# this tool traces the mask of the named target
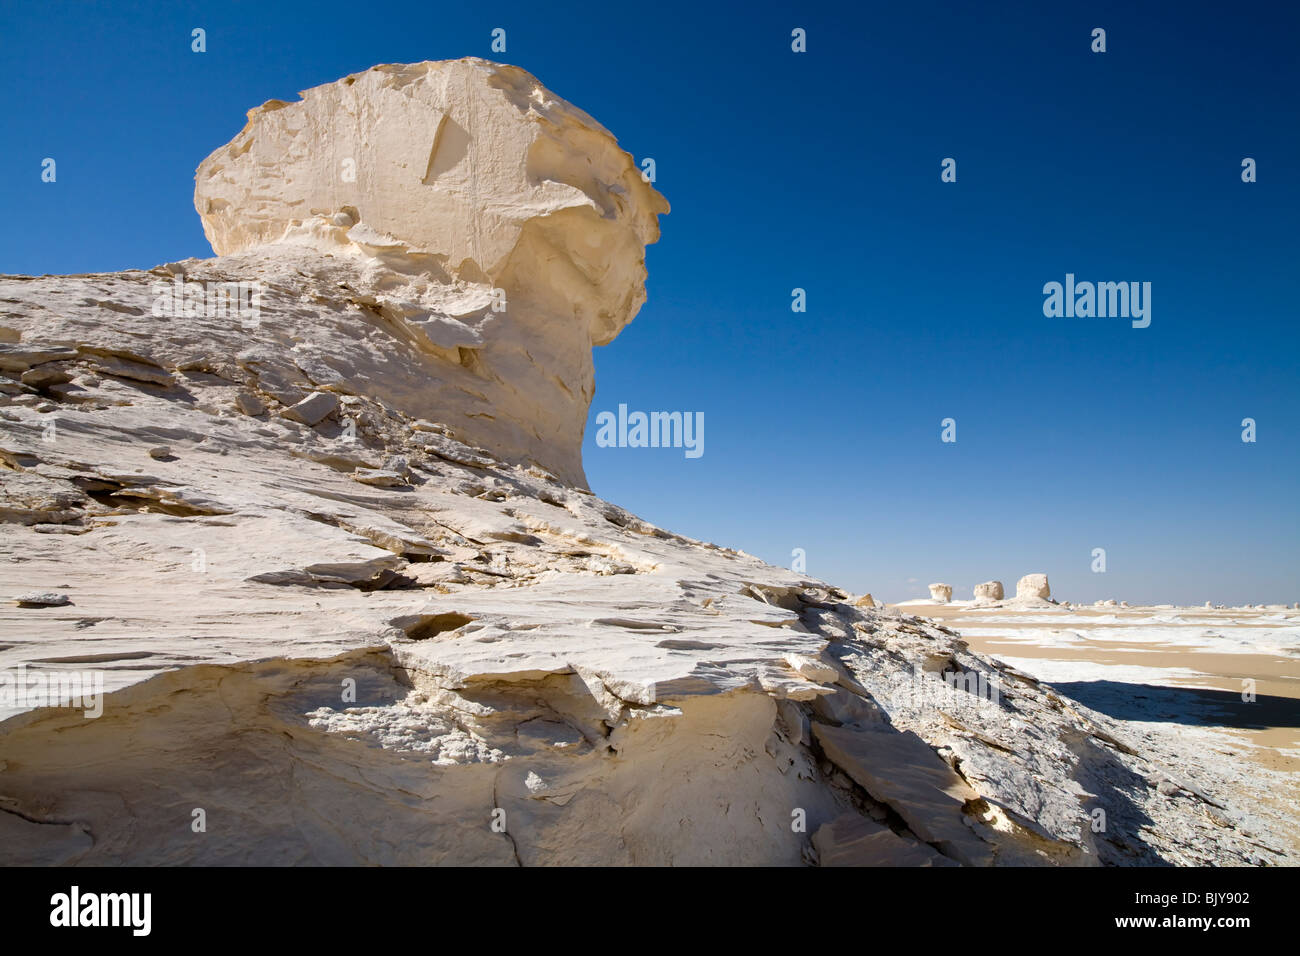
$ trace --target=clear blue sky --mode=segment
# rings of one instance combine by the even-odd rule
[[[110,271],[211,254],[191,204],[195,165],[240,129],[246,109],[381,63],[480,55],[517,64],[607,125],[634,156],[656,159],[657,185],[674,206],[649,257],[649,304],[615,343],[596,352],[597,387],[585,462],[593,490],[664,526],[785,564],[803,547],[809,573],[893,601],[919,595],[928,581],[948,581],[962,598],[977,581],[1048,571],[1057,597],[1080,600],[1275,602],[1300,600],[1300,235],[1300,75],[1296,4],[1074,3],[853,5],[648,3],[593,7],[586,3],[6,3],[0,9],[2,273]],[[622,402],[632,409],[704,411],[705,455],[690,461],[677,449],[597,449],[593,416]],[[1152,282],[1152,326],[1138,330],[1122,319],[1044,318],[1042,286],[1070,271],[1081,279]],[[790,52],[791,28],[808,30],[808,53]],[[58,183],[40,182],[40,161],[58,159]],[[207,30],[207,53],[190,52],[191,28]],[[790,312],[792,288],[807,289],[808,312]],[[1242,184],[1239,164],[1255,157],[1259,182]],[[507,29],[507,53],[490,52],[492,28]],[[1090,52],[1092,28],[1107,29],[1107,53]],[[957,183],[940,182],[942,158],[957,159]],[[940,421],[957,420],[957,443],[940,443]],[[1094,547],[1107,549],[1107,574],[1090,572]],[[1242,418],[1258,421],[1258,442],[1240,441]]]

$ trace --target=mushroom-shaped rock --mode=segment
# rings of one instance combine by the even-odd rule
[[[1043,573],[1032,573],[1024,576],[1017,582],[1016,599],[1050,599],[1050,589],[1047,575]]]
[[[976,600],[999,601],[1004,598],[1004,590],[1002,582],[994,580],[975,585],[974,590],[974,596]]]
[[[246,253],[251,273],[295,248],[300,255],[328,256],[340,274],[329,285],[349,290],[354,324],[376,326],[422,363],[419,374],[395,376],[396,368],[411,368],[407,353],[398,361],[376,342],[353,358],[324,352],[307,369],[337,392],[365,391],[415,419],[437,419],[504,461],[538,464],[567,482],[584,486],[580,447],[595,382],[590,348],[612,341],[645,302],[645,246],[659,238],[658,216],[669,207],[606,128],[516,67],[468,57],[453,61],[382,65],[306,91],[295,104],[274,99],[250,111],[243,131],[204,160],[196,175],[195,204],[214,250],[233,264]],[[262,296],[263,326],[293,321],[299,303],[277,301],[274,284]],[[319,262],[284,272],[321,271]],[[283,336],[296,337],[293,329],[275,328]]]
[[[933,583],[929,585],[929,589],[932,600],[938,603],[947,603],[951,600],[952,592],[952,586],[942,583]]]

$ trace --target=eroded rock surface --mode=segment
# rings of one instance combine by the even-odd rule
[[[103,679],[102,712],[0,697],[0,863],[948,864],[1248,863],[1273,861],[1206,793],[1152,784],[1170,777],[1106,719],[1016,671],[972,654],[957,634],[735,551],[657,528],[586,490],[577,455],[591,391],[591,346],[611,339],[641,304],[644,250],[665,207],[602,128],[516,68],[464,61],[378,68],[253,112],[248,128],[201,167],[197,201],[219,256],[135,273],[0,279],[0,669]],[[155,315],[159,285],[258,282],[267,288],[258,322],[205,314]],[[329,178],[340,152],[358,160],[355,190]],[[507,289],[508,312],[491,313],[492,289]],[[328,133],[340,144],[333,154],[315,148]]]
[[[658,216],[669,208],[607,129],[517,68],[471,58],[454,61],[383,65],[304,92],[296,104],[274,100],[250,111],[243,131],[199,165],[194,200],[213,248],[222,257],[257,255],[268,243],[311,250],[353,266],[327,276],[331,298],[340,308],[365,311],[420,359],[397,376],[377,354],[359,364],[351,354],[333,358],[314,349],[326,385],[346,385],[391,403],[414,416],[450,423],[467,439],[514,461],[534,460],[564,479],[581,485],[580,441],[594,387],[590,347],[609,343],[646,301],[644,247],[659,238]],[[249,265],[227,258],[236,272],[247,273]]]
[[[941,603],[947,603],[951,600],[952,594],[952,586],[944,583],[933,583],[929,585],[929,590],[932,600]]]
[[[1050,600],[1050,588],[1047,575],[1043,573],[1032,573],[1021,577],[1017,583],[1016,594],[1016,600]]]

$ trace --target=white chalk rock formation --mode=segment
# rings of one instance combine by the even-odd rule
[[[1004,599],[1004,590],[1002,582],[998,581],[988,581],[974,586],[974,596],[977,601],[988,602],[1000,601]]]
[[[1050,600],[1050,590],[1047,575],[1043,573],[1032,573],[1024,576],[1017,582],[1016,599],[1033,599]]]
[[[607,132],[519,69],[473,60],[378,68],[254,111],[245,131],[202,164],[196,200],[219,257],[114,274],[0,278],[0,673],[39,675],[40,694],[0,683],[0,864],[800,864],[1246,863],[1273,860],[1195,792],[1172,799],[1139,781],[1169,776],[1128,730],[1015,670],[971,653],[958,634],[743,554],[660,529],[586,491],[578,454],[591,391],[591,351],[629,321],[643,298],[643,251],[665,206]],[[205,291],[254,280],[266,288],[256,322],[205,307]],[[193,839],[193,807],[226,822]],[[1093,808],[1106,809],[1104,833],[1089,826]],[[496,288],[507,292],[507,311],[491,311]],[[333,174],[352,159],[356,182]]]
[[[933,583],[928,585],[931,599],[937,603],[947,603],[951,600],[952,588],[950,585],[942,583]]]
[[[645,302],[644,247],[659,237],[657,215],[669,211],[666,201],[645,181],[632,158],[600,124],[515,67],[468,59],[382,66],[306,91],[296,104],[273,100],[250,111],[244,130],[199,165],[194,201],[211,245],[224,258],[277,246],[294,246],[333,256],[340,266],[341,299],[371,324],[383,324],[418,360],[410,374],[394,378],[378,354],[359,365],[348,355],[336,370],[351,389],[385,401],[415,418],[435,418],[510,461],[538,463],[563,479],[581,483],[581,438],[594,388],[591,347],[611,342]],[[278,333],[295,338],[294,303],[270,303]]]

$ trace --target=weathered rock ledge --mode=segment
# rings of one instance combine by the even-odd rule
[[[1028,677],[971,653],[957,634],[743,554],[659,529],[586,491],[578,455],[592,384],[590,351],[632,318],[643,297],[643,251],[665,206],[602,128],[515,68],[463,61],[378,68],[252,112],[248,128],[201,166],[196,199],[219,257],[115,274],[0,278],[0,597],[33,599],[0,605],[0,671],[103,676],[102,714],[13,698],[0,713],[0,863],[761,864],[1251,864],[1279,859],[1240,828],[1240,816],[1144,753],[1111,722]],[[158,312],[159,288],[257,283],[266,287],[259,317]],[[330,179],[342,158],[356,159],[356,190]],[[491,312],[493,289],[506,290],[507,312]]]

